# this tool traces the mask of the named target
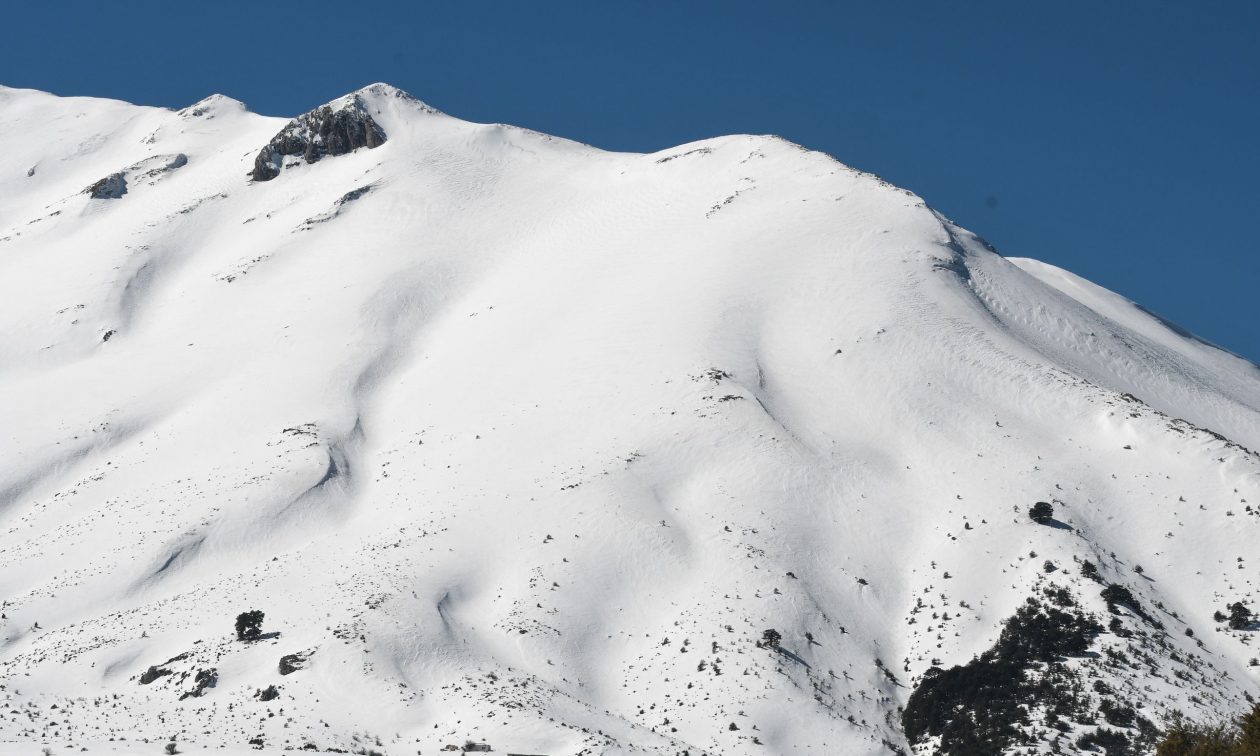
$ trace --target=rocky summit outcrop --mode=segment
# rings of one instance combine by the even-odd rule
[[[388,136],[369,114],[362,98],[357,93],[334,103],[324,105],[294,119],[263,148],[255,159],[255,165],[250,177],[257,181],[268,181],[278,176],[283,167],[283,159],[287,156],[299,156],[308,163],[313,163],[324,157],[345,154],[361,147],[374,148],[384,143]]]

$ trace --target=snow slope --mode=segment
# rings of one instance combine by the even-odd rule
[[[0,87],[0,718],[0,738],[17,754],[38,743],[60,750],[155,753],[174,735],[181,750],[310,748],[426,754],[470,739],[521,754],[853,754],[910,751],[898,715],[926,669],[964,663],[993,644],[1016,607],[1051,584],[1066,588],[1104,624],[1120,619],[1075,666],[1119,691],[1158,726],[1175,710],[1200,718],[1240,710],[1260,689],[1255,630],[1230,631],[1211,616],[1231,602],[1260,603],[1260,369],[1169,326],[1131,302],[1044,263],[1002,257],[908,192],[777,137],[725,136],[646,155],[613,153],[509,126],[472,124],[445,115],[384,84],[356,93],[388,141],[310,163],[294,159],[270,182],[249,180],[257,154],[287,124],[217,95],[178,112]],[[1127,586],[1166,629],[1108,610],[1080,561],[1094,561],[1105,581]],[[232,620],[248,608],[265,611],[262,641],[235,641]],[[1031,751],[1092,730],[1087,722],[1059,731],[1029,726]],[[1025,513],[1035,500],[1055,501],[1057,528],[1033,524]],[[98,199],[83,191],[119,173],[126,193]],[[757,645],[767,628],[783,634],[779,649]],[[302,669],[280,675],[279,659],[294,653]],[[197,696],[196,672],[214,680]]]

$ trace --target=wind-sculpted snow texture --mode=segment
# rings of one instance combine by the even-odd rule
[[[1197,719],[1239,712],[1260,690],[1257,626],[1213,619],[1235,602],[1260,610],[1260,369],[1181,332],[1128,301],[1044,263],[1002,257],[905,190],[779,138],[731,135],[646,155],[611,153],[517,128],[461,122],[381,84],[329,104],[360,109],[387,139],[284,164],[278,180],[252,181],[256,157],[289,124],[217,95],[179,112],[0,88],[0,697],[0,752],[160,753],[173,736],[179,749],[242,753],[304,749],[411,755],[474,742],[516,754],[869,754],[977,748],[1077,752],[1116,733],[1138,753],[1175,710]],[[982,715],[968,674],[993,684],[1013,722]],[[251,609],[265,613],[258,638],[238,641],[233,622]],[[1027,516],[1037,500],[1054,505],[1044,525]]]

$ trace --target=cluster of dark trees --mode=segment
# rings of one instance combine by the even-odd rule
[[[1041,705],[1049,708],[1055,718],[1084,718],[1092,702],[1078,691],[1079,684],[1061,663],[1062,657],[1083,655],[1103,628],[1094,618],[1069,609],[1061,609],[1030,598],[1006,623],[996,645],[966,664],[948,669],[930,668],[908,701],[902,715],[902,726],[910,742],[916,744],[936,735],[940,739],[937,753],[943,756],[1001,756],[1027,741],[1025,730],[1030,724],[1028,711]],[[1038,675],[1029,674],[1035,667],[1041,670]]]
[[[1230,613],[1226,615],[1218,611],[1214,614],[1214,619],[1219,622],[1223,621],[1227,621],[1230,629],[1237,630],[1241,630],[1246,629],[1250,626],[1254,616],[1252,611],[1241,602],[1235,602],[1227,607]]]
[[[1250,712],[1234,723],[1210,725],[1190,723],[1183,721],[1174,724],[1165,734],[1156,749],[1156,756],[1260,756],[1260,703],[1256,703]]]

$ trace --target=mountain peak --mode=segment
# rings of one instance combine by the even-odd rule
[[[345,154],[361,147],[374,148],[387,141],[387,134],[375,118],[400,102],[414,111],[433,113],[439,112],[401,89],[378,81],[335,99],[293,119],[260,152],[250,175],[257,181],[268,181],[279,175],[283,167],[283,156],[301,155],[307,163],[314,163],[323,157]]]
[[[391,101],[406,103],[419,108],[425,112],[437,113],[438,111],[407,92],[388,83],[378,82],[364,86],[325,104],[333,110],[349,108],[366,109],[369,103],[379,106]]]
[[[361,87],[352,94],[367,95],[372,95],[392,97],[401,99],[416,100],[416,98],[409,93],[399,88],[384,82],[377,82]]]
[[[219,93],[214,93],[197,102],[178,111],[179,115],[186,118],[211,118],[217,115],[230,112],[248,112],[248,108],[243,102]]]
[[[1255,545],[1260,535],[1260,379],[1255,368],[1191,340],[1121,297],[1047,267],[1005,259],[903,190],[775,136],[724,135],[648,154],[596,151],[509,128],[430,115],[397,88],[371,84],[290,120],[230,112],[231,100],[207,98],[215,120],[107,101],[0,89],[0,426],[0,679],[22,681],[0,691],[0,755],[26,744],[120,756],[179,737],[179,749],[361,751],[482,752],[604,756],[904,754],[1034,751],[1150,753],[1156,732],[1182,714],[1197,721],[1236,715],[1260,692]]]

